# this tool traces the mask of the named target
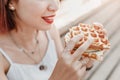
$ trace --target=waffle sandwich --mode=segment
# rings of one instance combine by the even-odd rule
[[[76,44],[71,52],[71,54],[73,54],[77,48],[83,44],[88,38],[88,36],[92,36],[94,40],[93,42],[89,47],[82,55],[82,56],[87,57],[101,61],[102,59],[103,61],[103,56],[105,51],[109,49],[110,49],[110,42],[108,41],[108,37],[107,37],[105,29],[104,29],[102,24],[99,23],[87,24],[80,23],[79,25],[71,27],[69,30],[69,32],[65,35],[64,40],[65,38],[65,46],[70,40],[70,39],[79,34],[83,34],[85,36],[81,39],[80,39],[78,43],[76,43]]]

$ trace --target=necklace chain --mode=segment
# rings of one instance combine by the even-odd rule
[[[29,53],[34,54],[38,47],[39,43],[39,41],[37,39],[35,47],[33,51],[29,52],[25,49],[23,48],[18,48],[22,50],[20,51],[26,52],[24,53]],[[16,45],[17,45],[17,44],[16,43]]]
[[[24,53],[35,62],[36,65],[38,62],[39,61],[37,61],[29,55],[29,53],[34,54],[37,48],[39,47],[40,49],[38,38],[37,40],[37,36],[35,37],[36,45],[34,51],[30,52],[27,51],[23,48],[19,47],[15,40],[13,38],[11,34],[10,33],[10,37],[13,42],[20,51]],[[37,33],[37,35],[38,35],[38,34]]]
[[[38,34],[38,30],[37,33],[37,35],[35,37],[35,45],[34,50],[30,52],[25,49],[25,48],[18,46],[17,42],[14,40],[12,35],[10,33],[10,37],[12,41],[13,41],[17,48],[18,48],[22,51],[26,53],[29,53],[34,54],[36,50],[37,49],[39,44],[39,40],[37,38]]]
[[[10,33],[10,37],[11,39],[19,50],[27,55],[30,59],[34,61],[35,64],[38,64],[38,61],[31,57],[28,53],[29,52],[25,52],[27,51],[23,48],[20,48],[17,44],[15,40],[13,38],[11,34]],[[38,45],[39,51],[37,52],[40,52],[40,47],[39,42],[37,38],[37,36],[35,37],[36,43],[37,44],[35,50],[30,53],[34,54],[37,48]],[[42,70],[46,70],[47,69],[47,65],[46,67],[44,64],[38,67],[40,68],[38,69]],[[38,35],[38,34],[37,33],[37,35]]]

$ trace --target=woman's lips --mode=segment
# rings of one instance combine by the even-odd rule
[[[43,20],[49,24],[52,24],[54,21],[54,16],[56,15],[50,15],[52,16],[48,16],[42,17]]]

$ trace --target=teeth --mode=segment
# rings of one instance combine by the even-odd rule
[[[54,18],[48,18],[46,19],[52,20]]]
[[[50,19],[50,20],[54,18],[47,18],[45,19]]]
[[[53,20],[53,17],[42,17],[45,19]]]

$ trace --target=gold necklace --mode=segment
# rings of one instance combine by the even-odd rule
[[[35,54],[35,52],[37,49],[39,45],[39,41],[37,39],[36,44],[36,45],[33,51],[29,52],[23,48],[20,48],[18,47],[21,51],[28,54],[28,53],[33,54]],[[16,43],[15,45],[17,45]]]
[[[34,54],[38,47],[40,47],[39,44],[39,40],[37,38],[38,34],[38,30],[37,32],[37,35],[35,37],[35,41],[36,45],[34,50],[30,52],[29,52],[23,48],[18,46],[17,42],[16,42],[11,33],[9,33],[9,37],[15,45],[20,51],[24,53],[36,63],[38,62],[29,55],[30,54]]]
[[[30,59],[34,61],[35,64],[38,64],[38,61],[37,61],[28,54],[30,53],[26,52],[27,51],[23,48],[20,48],[17,44],[15,40],[13,38],[11,34],[9,36],[13,42],[19,50],[27,55]],[[33,53],[33,51],[32,50],[31,54],[34,54],[36,49],[37,49],[37,45],[39,49],[40,48],[39,41],[37,38],[37,35],[35,39],[36,41],[36,45],[37,43],[36,48]],[[43,64],[39,66],[39,69],[42,70],[46,70],[47,68],[48,67]],[[38,52],[40,52],[39,50]]]
[[[35,45],[36,43],[34,50],[30,52],[27,51],[26,49],[19,46],[18,45],[17,43],[13,38],[12,34],[10,32],[9,36],[18,49],[25,53],[28,53],[34,54],[36,50],[37,49],[39,44],[39,40],[37,38],[38,34],[39,34],[37,30],[37,35],[35,37]]]

